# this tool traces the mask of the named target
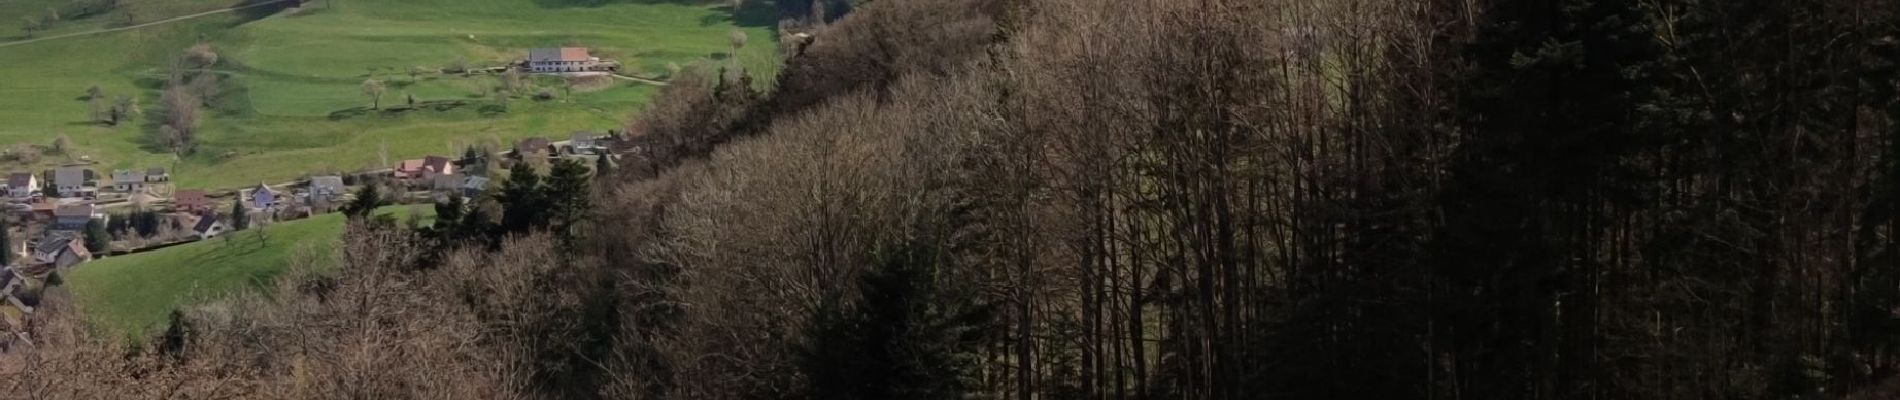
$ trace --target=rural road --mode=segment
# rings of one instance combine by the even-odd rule
[[[658,86],[667,86],[667,82],[660,81],[617,74],[609,74],[612,76],[621,79],[633,81]]]
[[[116,28],[72,33],[30,39],[10,42],[0,43],[0,48],[46,41],[122,31],[137,29],[213,15],[232,12],[245,9],[287,2],[292,0],[278,0],[250,5],[203,12],[140,24]]]

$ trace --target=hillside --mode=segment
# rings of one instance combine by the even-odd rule
[[[467,201],[444,199],[430,228],[353,223],[336,246],[334,274],[282,274],[268,290],[185,306],[164,332],[128,343],[86,331],[72,314],[35,313],[26,372],[0,376],[0,388],[27,388],[40,398],[401,398],[829,400],[1100,399],[1900,399],[1900,0],[1703,1],[1699,0],[848,0],[781,1],[784,65],[764,91],[740,75],[690,68],[656,91],[630,123],[639,145],[620,158],[506,165],[508,175]],[[646,0],[592,0],[602,8]]]
[[[343,214],[331,213],[300,220],[277,223],[264,228],[241,231],[222,237],[145,252],[101,259],[84,264],[68,273],[65,282],[90,320],[100,328],[138,338],[143,337],[154,325],[163,323],[170,312],[185,305],[223,297],[236,290],[248,290],[266,286],[294,263],[304,263],[315,268],[327,268],[328,258],[344,228]],[[434,213],[430,207],[388,206],[378,212],[406,219],[412,209],[427,220]]]
[[[766,77],[774,72],[770,3],[733,13],[715,6],[683,2],[618,2],[582,6],[560,1],[494,0],[349,0],[311,3],[303,8],[269,15],[223,14],[135,30],[0,47],[0,101],[0,139],[20,148],[49,145],[63,133],[78,147],[64,155],[6,161],[5,168],[44,166],[87,155],[107,168],[176,165],[177,184],[187,188],[222,188],[265,181],[280,181],[318,171],[348,171],[379,166],[386,145],[389,160],[460,152],[462,146],[536,136],[564,136],[572,131],[617,129],[656,89],[620,80],[571,89],[557,79],[535,79],[524,93],[549,92],[554,99],[540,102],[523,96],[508,101],[506,114],[481,113],[480,108],[498,101],[488,92],[499,83],[495,76],[424,73],[412,76],[410,70],[437,70],[460,64],[485,67],[521,58],[529,47],[576,46],[592,47],[597,56],[622,60],[632,75],[666,75],[669,64],[732,63],[730,33],[737,28],[753,39],[735,61]],[[149,139],[158,126],[159,93],[173,60],[186,48],[202,40],[220,56],[212,72],[222,77],[222,88],[200,124],[199,150],[179,160]],[[144,110],[144,120],[111,128],[88,123],[87,87],[98,85],[108,97],[134,95]],[[368,78],[388,82],[382,105],[403,104],[412,95],[418,102],[466,102],[446,111],[414,111],[390,116],[354,111],[372,105],[361,86]],[[179,14],[207,7],[170,1]],[[55,26],[83,26],[86,19]]]

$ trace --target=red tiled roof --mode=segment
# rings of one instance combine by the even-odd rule
[[[449,170],[451,161],[448,157],[434,156],[426,156],[423,162],[424,167],[436,172],[444,172]]]
[[[590,57],[588,49],[576,47],[565,47],[561,49],[561,57],[566,60],[572,60],[581,61],[588,60]]]
[[[177,192],[174,201],[177,206],[182,207],[201,207],[207,205],[207,198],[205,192],[200,190],[182,190]]]
[[[420,159],[415,159],[411,160],[403,160],[395,170],[399,172],[418,172],[424,167],[424,160]]]

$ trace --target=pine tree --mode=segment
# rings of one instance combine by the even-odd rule
[[[434,207],[436,218],[434,224],[430,229],[437,237],[449,240],[459,240],[458,235],[461,231],[458,225],[462,222],[467,207],[466,200],[458,193],[451,193],[446,201],[436,203]]]
[[[548,223],[551,229],[564,235],[571,234],[573,226],[585,218],[590,211],[591,203],[590,180],[588,174],[588,168],[579,161],[571,160],[563,160],[553,165],[545,187],[545,200],[548,204]]]
[[[503,208],[500,229],[505,232],[523,232],[546,225],[549,207],[541,181],[540,176],[529,163],[519,162],[510,168],[510,172],[498,196]]]
[[[112,238],[104,223],[97,219],[93,219],[88,222],[86,226],[85,237],[85,243],[89,250],[95,254],[103,255],[109,250],[109,246]]]
[[[1483,388],[1464,395],[1485,398],[1546,397],[1606,386],[1590,382],[1588,372],[1605,368],[1589,349],[1572,344],[1601,340],[1592,316],[1599,315],[1597,298],[1585,295],[1605,253],[1593,239],[1609,224],[1603,216],[1630,195],[1621,191],[1638,185],[1616,181],[1632,175],[1623,161],[1641,151],[1635,105],[1644,103],[1649,67],[1661,56],[1637,3],[1626,0],[1566,0],[1543,2],[1497,1],[1482,13],[1477,39],[1461,55],[1470,66],[1459,84],[1457,113],[1466,131],[1450,164],[1450,178],[1438,200],[1445,224],[1437,238],[1435,272],[1446,281],[1441,318],[1458,341],[1450,343],[1458,361],[1455,387]]]
[[[231,226],[231,230],[243,230],[248,228],[249,222],[249,213],[247,208],[244,204],[244,199],[234,199],[230,213],[232,221]]]
[[[344,208],[346,216],[353,218],[360,218],[370,215],[377,208],[381,205],[382,197],[378,184],[371,182],[363,185],[362,189],[357,192],[353,201]]]
[[[832,294],[822,303],[809,329],[809,340],[799,352],[799,366],[808,378],[809,398],[834,399],[962,399],[971,388],[966,385],[975,369],[971,363],[996,319],[994,309],[952,294],[948,286],[955,283],[943,281],[939,255],[925,247],[914,244],[888,257],[882,264],[859,279],[857,301],[845,301],[842,292]]]
[[[15,254],[13,250],[11,235],[11,229],[12,221],[5,219],[0,219],[0,247],[4,247],[0,252],[0,266],[12,265]]]
[[[594,175],[595,179],[603,182],[608,180],[618,167],[617,163],[613,160],[611,154],[601,154],[595,158]]]

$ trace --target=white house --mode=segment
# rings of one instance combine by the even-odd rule
[[[171,177],[165,168],[159,167],[153,167],[148,169],[147,169],[145,177],[146,182],[166,182],[170,181]]]
[[[225,231],[225,227],[218,219],[217,215],[212,213],[205,213],[199,216],[199,220],[193,227],[194,234],[201,240],[217,236]]]
[[[341,177],[339,176],[330,175],[313,177],[309,179],[308,190],[311,200],[320,199],[326,201],[334,200],[345,194],[345,186]]]
[[[598,154],[606,152],[605,146],[600,142],[601,136],[595,134],[590,132],[580,131],[582,132],[574,132],[570,137],[568,145],[572,154]]]
[[[129,170],[117,170],[113,172],[113,189],[122,192],[136,192],[142,190],[147,181],[147,175],[140,171],[127,169]]]
[[[40,189],[40,183],[36,175],[32,173],[16,172],[8,175],[7,186],[7,196],[16,200],[22,200],[29,199],[35,195]]]
[[[79,167],[65,167],[54,170],[52,176],[59,197],[79,197],[90,194],[97,190],[92,184],[89,170]]]
[[[609,72],[619,70],[619,64],[614,61],[601,59],[590,55],[588,49],[575,47],[564,47],[562,48],[539,48],[531,49],[525,67],[529,72],[546,73],[589,72]]]

